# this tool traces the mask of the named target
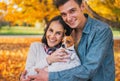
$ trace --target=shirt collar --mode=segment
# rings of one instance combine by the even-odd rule
[[[56,49],[60,48],[61,45],[60,44],[52,48],[49,47],[45,44],[43,44],[45,52],[49,55],[51,55],[51,53],[53,53]]]
[[[83,32],[83,33],[88,34],[90,34],[88,33],[92,30],[90,30],[92,23],[92,19],[89,15],[85,14],[85,16],[87,19],[87,21],[84,27]]]

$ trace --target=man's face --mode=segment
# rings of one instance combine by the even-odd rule
[[[67,24],[72,28],[79,28],[84,21],[83,20],[84,15],[83,12],[84,7],[83,4],[79,5],[73,0],[70,0],[63,5],[59,6],[59,8],[58,8],[60,11],[61,15],[63,19],[66,23]]]

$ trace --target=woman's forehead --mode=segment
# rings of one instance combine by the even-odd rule
[[[56,30],[57,29],[58,30],[62,30],[63,32],[64,28],[63,26],[60,22],[56,21],[52,21],[54,22],[51,22],[50,26],[48,27],[54,30],[55,29]]]

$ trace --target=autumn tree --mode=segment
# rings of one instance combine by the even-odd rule
[[[120,0],[87,0],[87,5],[86,3],[88,11],[96,18],[101,20],[107,23],[113,27],[120,27]]]
[[[1,26],[4,20],[5,12],[7,8],[7,7],[6,3],[2,2],[0,2],[0,29],[1,27]]]
[[[25,23],[34,25],[38,20],[40,22],[44,20],[47,22],[54,16],[58,14],[59,14],[59,13],[55,7],[53,6],[52,1],[52,0],[11,0],[10,4],[8,6],[8,12],[5,17],[6,20],[11,22],[14,23],[22,24],[23,22]]]
[[[0,4],[1,5],[0,8],[3,7],[1,8],[5,11],[4,18],[5,20],[13,24],[16,24],[23,25],[23,23],[28,24],[34,25],[36,22],[40,22],[45,21],[46,23],[54,16],[59,14],[59,12],[53,5],[53,0],[6,0],[9,1],[9,5],[8,3],[4,3]],[[88,9],[89,13],[91,13],[93,17],[94,17],[108,23],[109,24],[113,27],[120,27],[120,14],[119,16],[120,10],[120,0],[85,0],[87,1],[86,8]],[[2,16],[3,18],[3,14],[0,10],[0,15],[2,14]]]

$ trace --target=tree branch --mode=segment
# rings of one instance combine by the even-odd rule
[[[90,12],[90,15],[91,13],[93,17],[107,23],[108,24],[112,27],[115,28],[120,28],[120,22],[116,22],[103,17],[98,14],[91,8],[90,7],[87,3],[88,2],[85,2],[85,6],[88,12]]]

